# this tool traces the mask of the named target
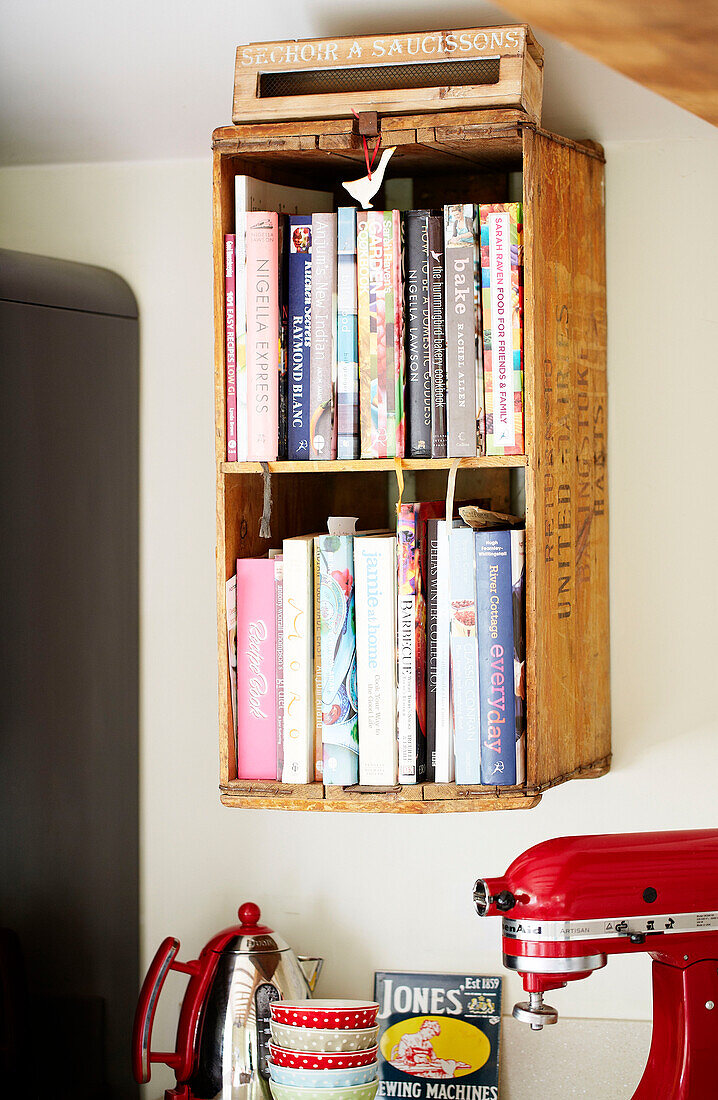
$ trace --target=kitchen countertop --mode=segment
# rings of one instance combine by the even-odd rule
[[[651,1026],[650,1021],[634,1021],[568,1018],[559,1017],[559,1022],[536,1033],[527,1025],[508,1017],[503,1019],[501,1063],[502,1067],[500,1100],[524,1100],[528,1097],[567,1100],[630,1100],[643,1072],[650,1046]]]
[[[500,1100],[527,1100],[530,1096],[547,1100],[630,1100],[643,1072],[650,1044],[651,1026],[650,1021],[632,1021],[572,1018],[560,1017],[558,1023],[536,1032],[509,1016],[502,1020],[501,1081]],[[162,1096],[153,1092],[150,1100],[162,1100]]]

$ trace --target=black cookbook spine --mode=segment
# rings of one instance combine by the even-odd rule
[[[430,328],[432,428],[432,458],[447,458],[447,423],[444,302],[444,280],[445,276],[444,251],[443,214],[431,214],[428,220]]]
[[[436,696],[437,674],[437,575],[438,557],[437,553],[438,541],[437,525],[439,521],[432,518],[427,521],[427,544],[426,643],[426,738],[427,744],[426,781],[434,783],[435,779],[436,753]]]
[[[405,274],[406,380],[405,385],[406,429],[406,455],[413,458],[432,457],[431,436],[432,422],[431,399],[431,367],[429,313],[429,289],[428,210],[416,210],[406,212],[404,220]]]
[[[279,365],[278,388],[278,459],[288,458],[288,245],[289,233],[287,215],[279,214],[278,219],[278,269],[279,291],[278,296],[279,318]]]

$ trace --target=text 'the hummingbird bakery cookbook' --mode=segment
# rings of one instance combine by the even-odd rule
[[[379,1097],[408,1097],[412,1100],[499,1100],[499,1053],[502,981],[501,977],[417,973],[375,972],[374,998],[380,1005],[377,1021],[379,1025]]]

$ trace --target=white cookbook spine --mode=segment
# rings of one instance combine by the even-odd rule
[[[283,544],[283,617],[284,709],[282,782],[304,784],[313,781],[314,705],[312,656],[313,648],[313,538],[286,539]]]
[[[441,519],[437,524],[437,630],[436,659],[435,778],[436,783],[450,783],[454,781],[455,768],[454,757],[453,730],[450,709],[450,591],[449,522]]]
[[[354,538],[354,550],[359,736],[359,783],[365,785],[394,785],[397,781],[398,745],[397,738],[396,652],[395,648],[397,599],[396,537],[392,536]]]

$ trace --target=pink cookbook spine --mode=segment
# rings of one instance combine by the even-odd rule
[[[238,722],[237,777],[241,779],[276,779],[277,769],[276,696],[276,651],[277,647],[275,605],[275,562],[267,559],[238,559],[237,564],[237,718]]]
[[[275,460],[278,455],[279,289],[278,274],[278,217],[277,213],[256,211],[246,213],[246,268],[247,290],[246,308],[247,320],[246,339],[247,373],[248,460]]]
[[[225,243],[225,287],[226,309],[226,460],[232,462],[237,461],[237,406],[236,383],[236,286],[235,263],[235,234],[226,234],[224,239]]]

